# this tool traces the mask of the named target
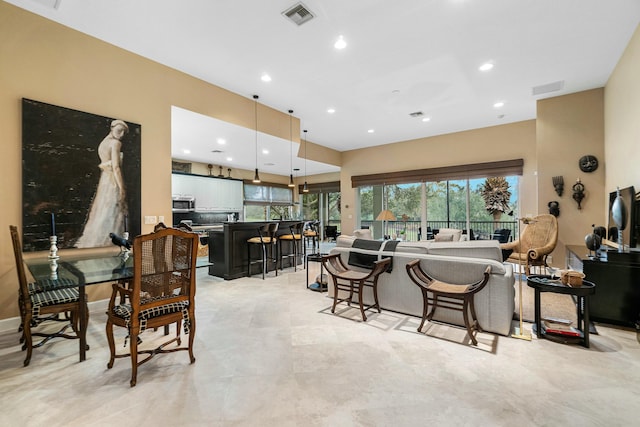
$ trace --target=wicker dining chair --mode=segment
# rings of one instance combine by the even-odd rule
[[[23,344],[22,349],[28,351],[23,366],[28,366],[32,356],[33,348],[37,348],[54,338],[78,339],[80,305],[77,285],[68,279],[60,279],[28,283],[23,259],[21,242],[17,227],[12,225],[10,229],[14,252],[19,285],[18,296],[22,335],[20,340]],[[55,332],[44,332],[36,329],[39,325],[50,321],[63,322],[62,328]],[[65,332],[70,326],[76,334],[70,335]],[[37,343],[33,344],[33,337],[42,337],[43,339]]]
[[[133,245],[134,267],[134,276],[128,287],[114,282],[107,315],[106,332],[110,350],[110,359],[107,366],[111,370],[115,358],[131,357],[132,370],[130,385],[135,387],[137,379],[137,367],[151,359],[156,354],[179,351],[188,351],[191,363],[194,363],[193,346],[195,334],[195,300],[196,283],[195,270],[199,238],[197,234],[171,228],[165,228],[152,233],[135,237]],[[181,346],[181,328],[177,327],[176,336],[165,341],[155,349],[143,350],[138,348],[141,341],[138,336],[145,330],[173,324],[184,325],[184,331],[188,336],[188,346]],[[124,342],[129,341],[129,353],[116,355],[113,329],[114,325],[128,329],[128,335]],[[127,295],[126,303],[119,303],[119,296],[123,293]],[[147,354],[146,358],[138,361],[139,354]],[[164,348],[175,342],[178,347]]]

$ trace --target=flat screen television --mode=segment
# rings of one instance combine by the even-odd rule
[[[637,247],[639,230],[638,227],[640,223],[638,216],[640,215],[640,208],[633,186],[631,186],[619,190],[622,201],[626,210],[626,221],[622,229],[623,245],[633,248]],[[612,208],[618,193],[615,191],[610,193],[609,200],[609,211],[608,234],[608,239],[614,243],[618,243],[618,228],[613,218]]]

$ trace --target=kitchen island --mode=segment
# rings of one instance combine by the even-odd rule
[[[209,231],[209,261],[213,264],[209,268],[209,274],[229,280],[247,276],[247,239],[258,236],[258,228],[261,226],[270,222],[279,222],[277,236],[290,233],[289,226],[300,222],[300,220],[294,221],[242,222],[227,222],[223,223],[221,228],[217,228]],[[292,266],[291,262],[291,258],[286,258],[284,268]],[[295,261],[300,265],[303,261],[302,256]],[[284,245],[285,250],[289,250],[289,245]]]

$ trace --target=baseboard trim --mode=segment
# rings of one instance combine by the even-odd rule
[[[9,332],[13,331],[17,332],[21,322],[21,320],[19,316],[15,317],[0,320],[0,333]],[[88,303],[88,307],[90,314],[90,320],[91,318],[91,314],[96,313],[103,313],[107,311],[109,299],[104,299],[102,300],[94,301]]]

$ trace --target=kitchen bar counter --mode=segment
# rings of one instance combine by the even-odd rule
[[[213,265],[209,267],[209,274],[229,280],[247,276],[247,240],[252,237],[258,236],[258,228],[268,222],[225,222],[220,229],[214,229],[209,231],[209,260]],[[269,221],[269,222],[279,222],[278,235],[286,234],[290,233],[289,226],[301,221],[299,219],[294,221]],[[303,262],[299,260],[296,262]]]

